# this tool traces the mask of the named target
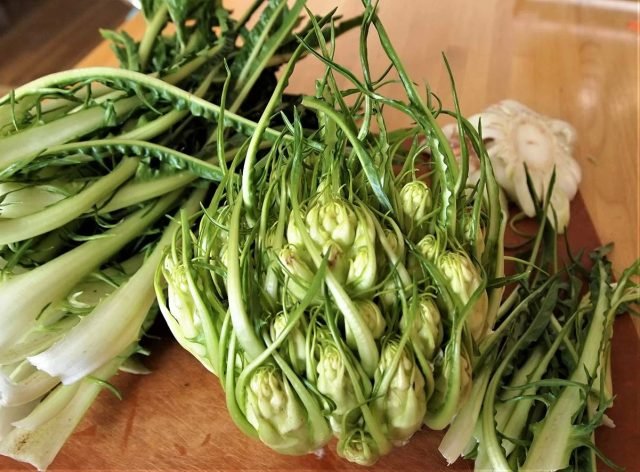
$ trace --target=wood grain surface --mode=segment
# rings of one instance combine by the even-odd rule
[[[443,2],[416,0],[381,0],[381,16],[413,79],[428,80],[433,89],[446,101],[449,85],[440,54],[445,51],[453,68],[464,114],[472,114],[501,99],[514,98],[542,113],[571,122],[579,132],[576,154],[584,173],[580,196],[573,204],[569,236],[574,245],[593,247],[600,241],[616,241],[613,263],[618,271],[639,256],[638,97],[638,3],[626,0],[561,1],[539,0],[450,0]],[[363,470],[339,460],[330,446],[323,455],[287,459],[242,436],[228,417],[218,380],[170,340],[167,332],[164,339],[154,343],[149,364],[154,373],[143,378],[120,374],[115,382],[125,397],[121,402],[105,391],[54,463],[51,470],[99,471],[152,470]],[[613,361],[614,386],[617,397],[611,415],[618,428],[598,430],[597,443],[612,459],[630,471],[640,471],[640,455],[636,454],[640,438],[640,379],[635,373],[640,361],[640,344],[629,316],[616,321]],[[373,470],[441,471],[470,469],[470,463],[459,462],[448,468],[436,449],[442,434],[423,430],[407,445],[381,460]],[[322,67],[309,58],[298,67],[289,89],[309,93]],[[356,32],[340,38],[336,60],[350,67],[358,68]],[[319,14],[337,5],[345,16],[360,12],[360,0],[311,0],[308,5]],[[80,66],[115,64],[107,45],[100,45]],[[139,17],[125,26],[132,35],[139,37],[144,25]],[[27,467],[0,457],[0,470],[23,470]],[[381,55],[374,52],[372,68],[380,71],[386,64]],[[248,0],[224,2],[242,11]],[[405,124],[391,116],[390,127]]]

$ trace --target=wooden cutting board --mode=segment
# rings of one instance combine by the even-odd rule
[[[570,121],[578,130],[577,156],[583,168],[582,196],[574,200],[569,235],[573,247],[594,248],[601,240],[618,242],[612,259],[618,271],[638,256],[638,220],[637,73],[630,65],[636,62],[637,19],[631,2],[616,0],[605,2],[551,2],[540,0],[507,0],[428,2],[419,0],[381,1],[382,17],[411,74],[417,79],[427,78],[434,89],[447,96],[447,81],[439,55],[445,50],[456,74],[463,110],[471,114],[502,98],[515,98],[544,113]],[[125,398],[121,401],[104,391],[52,465],[51,471],[227,470],[293,471],[366,469],[339,460],[332,444],[322,456],[284,457],[243,436],[229,418],[218,380],[160,330],[165,339],[146,343],[153,350],[148,365],[154,373],[147,376],[119,375],[114,382]],[[636,375],[640,361],[640,344],[632,321],[626,315],[616,321],[613,352],[615,403],[609,413],[618,427],[598,430],[597,445],[611,458],[631,472],[640,470],[640,376]],[[406,447],[396,449],[370,470],[442,471],[472,469],[472,464],[460,461],[448,468],[436,450],[443,433],[421,430]],[[320,68],[307,62],[290,83],[293,90],[308,92]],[[341,38],[338,61],[356,68],[356,33]],[[359,0],[308,1],[316,12],[338,3],[346,16],[359,12]],[[101,46],[81,64],[86,66],[115,64],[106,44]],[[29,470],[28,466],[0,457],[0,470]],[[135,37],[139,37],[144,24],[139,17],[125,27]],[[226,1],[241,11],[249,0]],[[390,119],[390,126],[403,124]]]

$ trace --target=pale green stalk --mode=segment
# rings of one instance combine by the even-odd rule
[[[454,463],[464,452],[472,437],[481,410],[485,392],[491,376],[491,368],[484,368],[477,375],[474,371],[473,385],[470,397],[458,413],[449,427],[438,448],[443,457],[447,460],[448,464]]]
[[[9,244],[28,239],[41,235],[62,226],[79,217],[91,209],[95,204],[104,199],[134,174],[139,162],[137,158],[124,158],[110,173],[92,183],[85,189],[72,196],[66,198],[40,211],[22,217],[4,220],[0,220],[0,245]]]
[[[194,181],[199,177],[189,171],[183,171],[155,178],[151,180],[140,182],[130,182],[121,187],[106,204],[98,209],[97,214],[105,214],[135,205],[166,194],[184,187]]]
[[[87,378],[82,379],[77,386],[72,387],[75,391],[72,397],[63,406],[58,403],[56,396],[48,397],[36,407],[40,418],[51,416],[46,422],[39,424],[32,430],[15,427],[0,441],[0,454],[7,456],[22,462],[28,462],[41,471],[48,467],[81,420],[104,386],[104,382],[116,374],[120,365],[132,353],[130,349],[111,360],[104,366]],[[50,407],[53,414],[45,414]],[[62,386],[58,388],[70,389]]]
[[[36,126],[16,133],[0,140],[0,172],[15,164],[24,164],[37,157],[39,153],[52,146],[61,144],[71,141],[107,125],[107,110],[99,105],[66,116],[41,126]],[[116,101],[113,105],[113,110],[116,116],[120,117],[128,113],[140,104],[140,99],[136,96]]]
[[[236,336],[240,345],[246,353],[250,360],[259,356],[265,349],[264,344],[261,339],[257,336],[251,319],[247,311],[243,295],[240,261],[240,219],[242,208],[242,199],[238,195],[233,205],[233,209],[229,225],[230,227],[228,243],[228,261],[226,286],[228,295],[229,309],[234,330]]]
[[[543,421],[534,428],[534,437],[521,470],[526,471],[548,470],[553,471],[567,468],[573,450],[584,443],[583,432],[573,426],[573,419],[578,410],[583,404],[583,391],[575,386],[565,386],[549,410]],[[598,297],[578,362],[569,380],[579,384],[588,384],[591,377],[596,378],[600,368],[601,353],[604,345],[609,342],[610,330],[619,305],[627,301],[637,301],[639,292],[635,289],[628,294],[626,285],[632,275],[636,275],[640,266],[640,259],[624,273],[614,292],[611,295],[603,262],[598,261]]]
[[[47,393],[59,383],[59,379],[52,377],[46,373],[37,370],[31,366],[24,367],[24,363],[22,362],[18,366],[13,369],[8,369],[4,366],[2,370],[13,370],[9,375],[0,371],[0,408],[20,406],[38,399]],[[27,372],[19,372],[22,370]]]

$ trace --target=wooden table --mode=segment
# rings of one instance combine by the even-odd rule
[[[380,14],[413,79],[428,80],[433,89],[448,103],[449,83],[440,53],[446,53],[455,74],[463,112],[470,115],[504,98],[514,98],[545,114],[571,122],[579,132],[576,156],[583,169],[582,197],[600,240],[617,242],[612,258],[618,271],[639,256],[638,67],[638,3],[626,0],[497,0],[471,1],[381,0]],[[351,465],[339,461],[331,451],[322,459],[284,459],[242,436],[227,417],[218,381],[175,345],[160,344],[154,348],[150,363],[155,373],[147,377],[119,376],[116,382],[126,397],[122,404],[105,393],[53,464],[53,470],[236,470],[240,469],[281,470],[356,469]],[[635,448],[640,442],[638,427],[638,381],[633,377],[640,359],[636,334],[630,334],[631,323],[626,320],[622,328],[617,328],[614,371],[619,399],[614,412],[623,420],[619,440],[629,444],[619,449],[619,456],[636,462],[626,462],[627,470],[640,470]],[[415,442],[381,462],[379,467],[390,470],[447,470],[436,450],[440,436],[436,433],[421,433]],[[296,72],[290,85],[293,91],[311,92],[313,80],[323,68],[310,57]],[[358,68],[356,31],[341,37],[336,60],[352,68]],[[337,4],[346,17],[360,13],[360,0],[310,0],[309,7],[319,14]],[[107,45],[101,45],[79,65],[83,66],[115,64]],[[594,234],[582,205],[569,230]],[[145,27],[141,18],[135,18],[124,27],[137,38]],[[379,71],[385,66],[382,55],[373,53],[373,68]],[[226,1],[241,12],[248,0]],[[15,463],[0,459],[0,470],[18,467]],[[604,442],[614,444],[618,437],[604,431]],[[391,116],[389,127],[405,124]],[[457,463],[452,469],[466,469],[467,464]]]

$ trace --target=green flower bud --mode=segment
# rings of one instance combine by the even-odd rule
[[[356,214],[348,202],[336,199],[332,199],[325,202],[320,202],[313,205],[309,210],[306,216],[306,221],[311,238],[322,248],[328,240],[335,241],[345,250],[351,247],[354,242],[356,234],[357,218]]]
[[[373,217],[369,210],[365,208],[357,207],[356,212],[358,222],[354,242],[350,251],[350,264],[347,279],[347,285],[357,292],[365,291],[373,287],[376,283],[377,271],[377,264],[375,246],[376,239],[375,226],[373,221]]]
[[[378,282],[390,272],[398,270],[398,265],[404,266],[406,259],[404,235],[398,225],[393,221],[382,220],[380,223],[382,227],[382,234],[376,233],[376,241],[375,248],[379,275]],[[390,226],[382,226],[383,223]]]
[[[439,241],[434,235],[427,235],[419,241],[417,245],[417,248],[420,254],[429,261],[435,263],[438,259],[443,250]]]
[[[353,384],[350,379],[345,364],[345,359],[334,343],[324,343],[320,350],[320,356],[317,365],[317,381],[316,386],[319,392],[328,397],[335,404],[335,408],[332,412],[330,418],[330,423],[334,432],[339,435],[342,431],[344,423],[348,424],[352,423],[353,417],[358,415],[358,402],[356,398]]]
[[[418,281],[422,280],[429,279],[429,273],[423,266],[420,259],[425,259],[430,263],[435,264],[440,255],[444,250],[441,240],[434,235],[428,234],[417,243],[416,247],[418,255],[414,253],[410,253],[408,259],[408,270]]]
[[[299,321],[293,329],[289,333],[286,339],[281,346],[281,352],[285,353],[292,367],[297,374],[301,374],[305,372],[306,358],[306,338]],[[289,316],[284,312],[280,312],[274,318],[270,327],[270,333],[272,341],[275,341],[283,331],[289,322]]]
[[[379,300],[382,307],[389,312],[392,308],[399,300],[398,294],[398,290],[403,290],[398,287],[396,280],[393,278],[388,278],[384,284],[381,290],[378,295]]]
[[[310,442],[306,413],[300,401],[287,380],[279,369],[271,365],[265,365],[258,368],[252,376],[246,392],[246,417],[250,424],[257,430],[260,440],[265,444],[279,453],[288,454],[303,454],[311,452],[319,446]]]
[[[412,181],[403,186],[400,192],[400,202],[406,231],[409,232],[423,222],[422,219],[428,214],[432,207],[432,201],[431,192],[426,183],[419,181]]]
[[[386,328],[386,322],[378,306],[372,300],[354,300],[354,304],[358,310],[366,325],[369,329],[374,339],[380,339]],[[349,323],[345,323],[345,335],[348,346],[355,350],[357,349],[357,345],[355,336],[349,327]]]
[[[474,292],[481,284],[481,278],[476,268],[466,254],[458,252],[447,252],[439,257],[437,264],[440,270],[449,283],[450,288],[460,299],[463,304],[469,303],[470,298]],[[488,308],[488,297],[485,290],[480,297],[475,303],[466,319],[467,325],[474,339],[478,342],[485,336],[489,328],[487,316]]]
[[[298,247],[304,247],[304,245],[300,231],[296,225],[294,217],[290,217],[288,222],[286,230],[286,238],[288,243],[294,245]]]
[[[414,349],[419,350],[427,360],[432,360],[439,349],[443,336],[441,318],[440,313],[433,299],[427,295],[421,295],[419,299],[416,312],[413,316],[413,322],[411,326],[408,326],[409,315],[404,313],[400,321],[400,326],[403,332],[410,330],[410,336]]]
[[[357,225],[355,237],[353,245],[354,247],[358,247],[366,245],[373,245],[376,237],[376,231],[373,219],[374,217],[368,208],[358,206],[356,209],[357,221]]]
[[[173,334],[181,345],[196,357],[211,371],[215,371],[208,356],[202,319],[205,315],[198,310],[192,293],[187,280],[186,268],[167,255],[163,261],[164,274],[167,285],[167,304],[170,314],[170,326]]]
[[[385,229],[384,232],[386,238],[393,252],[401,262],[404,258],[404,251],[405,253],[404,241],[398,237],[398,234],[394,231],[390,229]],[[382,251],[383,255],[385,253]]]
[[[446,278],[450,285],[451,290],[459,296],[463,302],[467,301],[480,284],[480,276],[467,255],[459,252],[447,252],[438,259],[437,264],[442,273]]]
[[[357,428],[343,435],[338,443],[337,450],[339,456],[351,462],[364,466],[371,466],[379,459],[380,455],[378,446],[370,434],[361,428]]]
[[[405,346],[399,354],[399,359],[397,363],[393,362],[398,355],[399,345],[397,340],[390,340],[383,348],[379,366],[375,374],[375,382],[380,396],[375,400],[375,405],[387,430],[387,436],[394,445],[404,445],[414,433],[420,429],[426,412],[426,399],[424,378],[416,362],[412,352]],[[387,376],[392,368],[390,382]],[[381,384],[388,381],[386,385]]]
[[[373,247],[365,246],[361,246],[353,251],[354,254],[350,260],[347,278],[346,281],[350,288],[358,292],[364,291],[370,289],[375,285],[377,273],[376,255]]]
[[[349,261],[343,250],[336,242],[329,240],[322,249],[322,255],[327,257],[327,265],[329,269],[340,283],[343,284],[346,282],[349,270]]]
[[[283,267],[286,280],[285,285],[287,291],[292,295],[299,300],[303,299],[307,293],[308,287],[313,278],[313,274],[300,254],[298,247],[291,244],[287,244],[278,251],[278,257]]]

